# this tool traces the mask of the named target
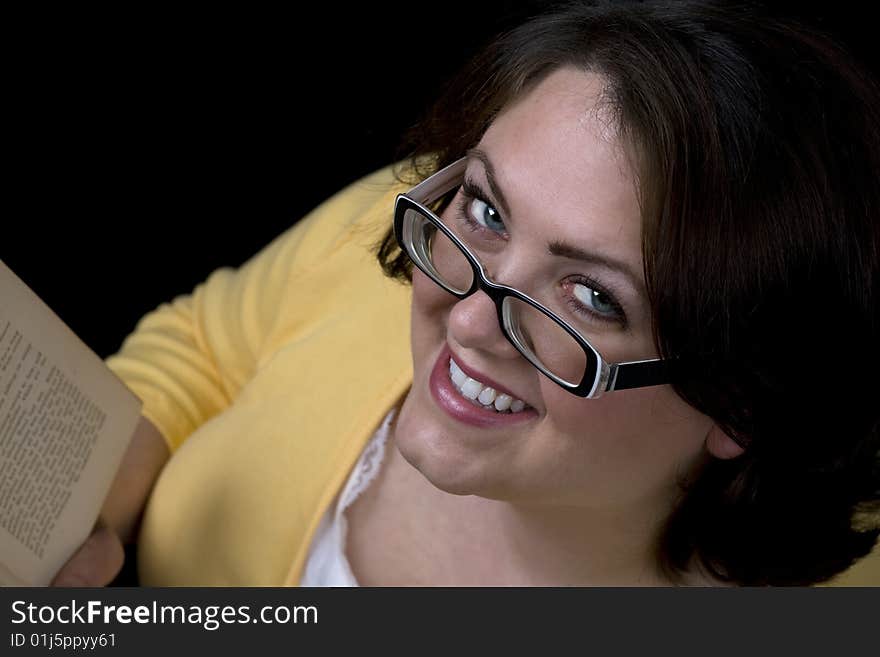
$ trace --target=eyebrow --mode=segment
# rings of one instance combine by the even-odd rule
[[[486,153],[478,148],[473,148],[467,151],[467,157],[476,159],[482,163],[484,168],[488,184],[493,195],[497,200],[505,216],[510,216],[509,206],[501,190],[496,181],[494,166]]]
[[[548,244],[548,251],[550,255],[568,258],[600,266],[619,272],[629,279],[634,289],[641,290],[644,286],[641,279],[626,263],[592,252],[586,251],[576,246],[559,241],[553,241]]]

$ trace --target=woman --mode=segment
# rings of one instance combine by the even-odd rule
[[[788,20],[724,5],[672,2],[568,7],[531,21],[500,39],[448,92],[414,134],[412,164],[399,173],[411,191],[381,172],[335,197],[236,272],[221,269],[193,294],[147,316],[110,364],[145,401],[143,421],[103,512],[105,524],[59,574],[58,583],[107,582],[120,566],[119,536],[128,538],[160,470],[140,531],[140,572],[144,584],[787,585],[824,582],[869,553],[878,537],[878,386],[858,375],[878,367],[878,231],[880,134],[877,89],[858,65],[826,39]],[[367,248],[385,233],[378,255],[388,275],[412,279],[411,290],[377,274]],[[387,219],[395,200],[394,232]]]

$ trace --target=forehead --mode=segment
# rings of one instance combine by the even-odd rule
[[[533,228],[538,226],[553,239],[563,239],[625,260],[635,265],[640,262],[641,223],[635,173],[620,140],[612,112],[603,96],[605,81],[599,74],[563,67],[552,73],[503,111],[484,134],[479,146],[493,162],[498,182],[510,206],[512,224],[519,226],[523,221]],[[480,171],[472,165],[470,171]]]

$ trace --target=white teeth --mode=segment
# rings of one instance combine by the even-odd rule
[[[494,405],[497,411],[504,411],[511,407],[513,399],[509,395],[503,394],[499,394],[494,401]]]
[[[469,399],[473,400],[477,398],[484,386],[478,381],[468,377],[460,389],[461,394]]]
[[[465,397],[473,401],[478,402],[485,408],[493,408],[499,412],[509,411],[513,413],[519,412],[525,409],[526,405],[522,400],[515,399],[506,394],[500,394],[494,389],[466,375],[451,357],[449,367],[450,378],[460,393]]]
[[[457,364],[450,358],[450,373],[451,379],[455,384],[460,389],[466,380],[467,377]]]
[[[485,387],[479,395],[478,400],[484,405],[489,405],[493,403],[495,399],[496,395],[496,391],[490,387]]]

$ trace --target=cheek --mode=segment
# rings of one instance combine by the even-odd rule
[[[444,291],[419,270],[414,268],[412,278],[411,341],[415,367],[419,368],[420,357],[434,350],[437,345],[445,338],[448,313],[456,299]]]
[[[593,463],[602,462],[612,470],[636,471],[648,479],[664,479],[674,472],[689,468],[689,464],[702,453],[702,444],[711,425],[710,420],[684,403],[666,386],[608,393],[596,400],[586,400],[575,397],[553,385],[556,390],[545,389],[545,401],[547,405],[547,418],[556,432],[576,445],[583,458]]]
[[[414,266],[412,277],[412,286],[413,290],[412,301],[413,324],[417,321],[437,323],[442,321],[456,301],[456,298],[441,288]]]

